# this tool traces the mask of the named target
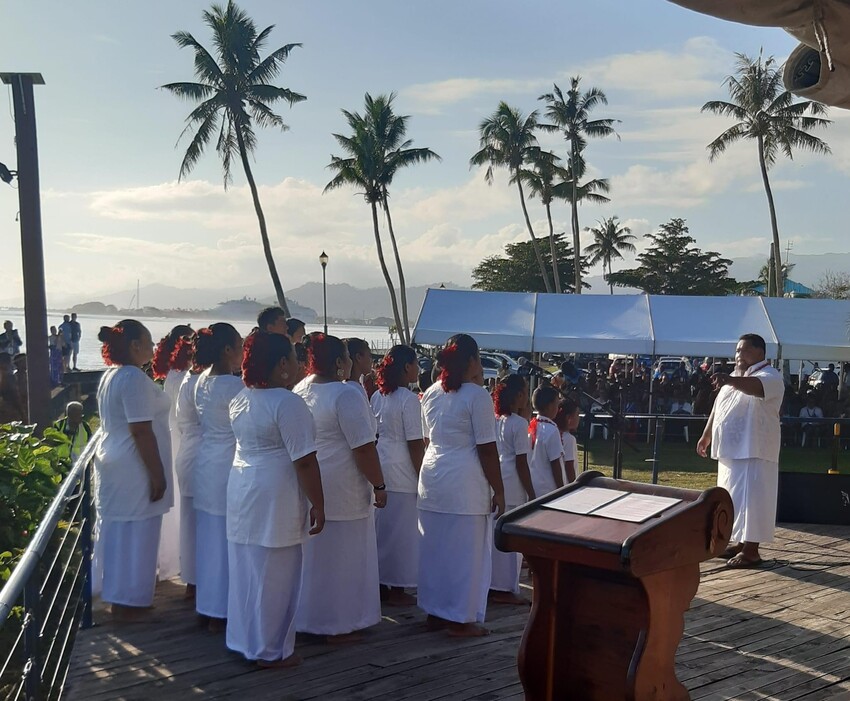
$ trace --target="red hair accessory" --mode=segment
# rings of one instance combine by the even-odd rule
[[[529,423],[529,435],[531,439],[531,446],[533,450],[537,439],[538,421],[537,417],[533,417]]]

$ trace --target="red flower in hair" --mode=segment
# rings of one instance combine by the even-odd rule
[[[531,440],[531,446],[533,449],[536,442],[538,426],[538,421],[537,417],[533,417],[529,423],[529,433]]]

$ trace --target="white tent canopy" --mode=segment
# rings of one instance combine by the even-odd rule
[[[824,359],[850,362],[850,339],[847,332],[850,319],[850,301],[746,297],[690,297],[635,295],[573,295],[485,292],[462,290],[429,289],[412,336],[417,344],[441,345],[453,334],[463,332],[473,336],[482,347],[517,352],[564,352],[657,355],[732,356],[738,338],[745,333],[756,333],[765,338],[769,357],[776,358],[779,352],[784,359]]]

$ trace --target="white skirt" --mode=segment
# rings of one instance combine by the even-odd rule
[[[420,536],[418,522],[417,495],[413,493],[391,492],[388,496],[386,508],[377,510],[375,515],[378,559],[380,583],[385,586],[398,587],[416,587],[418,578],[419,548]]]
[[[138,521],[101,521],[99,532],[99,550],[101,557],[103,576],[101,597],[103,601],[124,606],[148,607],[153,604],[157,573],[157,557],[162,519],[161,515]]]
[[[731,495],[734,508],[734,517],[731,541],[739,543],[745,542],[768,543],[774,541],[778,491],[778,463],[757,459],[743,459],[739,460],[719,460],[718,465],[718,486],[725,488]]]
[[[289,657],[294,651],[296,633],[295,618],[300,592],[302,569],[302,545],[279,548],[273,548],[229,542],[228,547],[230,576],[229,585],[226,643],[228,648],[242,654],[249,660],[275,661]]]
[[[181,496],[180,509],[180,571],[181,579],[187,584],[196,584],[196,515],[193,503],[193,496]]]
[[[492,549],[492,573],[490,586],[491,590],[518,594],[520,590],[519,583],[521,570],[522,554],[513,552],[503,552],[497,549],[494,542]],[[516,505],[506,506],[506,512],[516,508]]]
[[[311,536],[304,546],[304,559],[300,602],[296,619],[298,632],[322,635],[337,635],[349,633],[375,625],[381,621],[381,611],[374,516],[370,514],[367,518],[350,521],[326,521],[323,531],[318,536]]]
[[[227,617],[229,572],[228,567],[228,542],[226,536],[226,517],[213,515],[195,508],[196,521],[196,611],[201,615],[223,619]]]
[[[433,512],[419,509],[419,526],[422,534],[418,583],[418,606],[428,614],[458,623],[483,622],[485,618],[488,591],[490,586],[493,531],[492,518],[488,515],[463,515]]]

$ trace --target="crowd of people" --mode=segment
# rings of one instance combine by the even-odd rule
[[[494,517],[576,478],[574,436],[580,408],[551,385],[539,388],[531,396],[538,417],[531,419],[528,378],[513,374],[503,379],[492,394],[485,389],[478,345],[469,335],[457,334],[439,351],[433,383],[419,394],[417,352],[402,344],[389,349],[374,373],[374,388],[363,385],[373,369],[370,348],[363,340],[305,333],[304,325],[274,307],[260,314],[257,328],[244,339],[230,324],[217,323],[198,331],[178,326],[155,346],[145,325],[130,319],[99,331],[107,366],[97,394],[103,435],[95,455],[97,512],[100,520],[98,550],[103,572],[102,599],[111,604],[115,620],[137,620],[152,606],[161,541],[179,542],[180,573],[197,612],[211,632],[225,631],[226,646],[262,666],[287,667],[301,662],[294,650],[295,631],[324,637],[329,644],[356,642],[363,630],[380,622],[382,605],[418,605],[427,615],[427,628],[457,637],[481,636],[488,603],[528,605],[519,588],[520,556],[493,550]],[[179,509],[179,519],[162,519]]]

